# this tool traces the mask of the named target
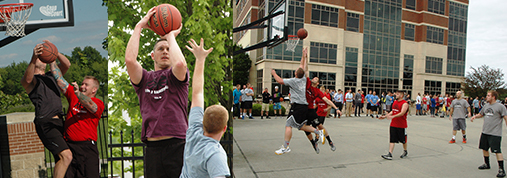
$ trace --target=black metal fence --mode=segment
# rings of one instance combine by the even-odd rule
[[[97,145],[99,153],[100,172],[100,176],[103,178],[107,178],[108,173],[107,175],[108,168],[107,163],[108,163],[106,159],[108,158],[107,145],[107,140],[108,120],[107,109],[105,109],[101,118],[99,121],[98,128],[97,133],[98,131],[98,136]],[[55,160],[51,152],[49,152],[45,147],[45,152],[46,174],[48,178],[52,178],[55,164]]]
[[[124,135],[123,131],[120,131],[120,138],[119,143],[115,144],[113,144],[113,134],[111,130],[109,133],[109,146],[108,144],[109,151],[109,155],[111,155],[107,160],[110,166],[110,177],[115,177],[114,172],[114,166],[113,162],[118,161],[122,162],[121,163],[121,177],[125,177],[125,168],[124,161],[131,161],[132,165],[132,171],[133,177],[135,177],[136,171],[136,167],[135,163],[137,159],[138,160],[144,161],[144,157],[146,145],[143,143],[134,143],[134,132],[133,129],[130,133],[131,141],[131,143],[125,143],[124,140]],[[114,148],[118,148],[121,154],[117,157],[113,156],[113,150]],[[143,155],[137,155],[136,157],[135,152],[136,148],[142,148]],[[126,157],[125,151],[125,148],[130,148],[131,155],[129,154],[128,153]],[[143,176],[145,173],[145,169],[143,169]]]

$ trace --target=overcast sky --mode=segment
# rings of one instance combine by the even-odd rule
[[[108,36],[107,27],[107,7],[102,6],[102,0],[73,0],[75,23],[74,27],[46,28],[40,29],[4,47],[0,48],[0,67],[4,67],[14,63],[12,62],[18,63],[22,61],[29,61],[31,58],[33,49],[37,43],[42,43],[43,39],[48,39],[57,46],[59,52],[67,55],[71,55],[71,51],[76,47],[81,47],[82,50],[85,46],[90,46],[98,50],[102,56],[107,57],[107,51],[102,48],[102,41]],[[5,38],[3,30],[0,34],[0,39]]]
[[[502,69],[504,74],[507,72],[507,63],[506,59],[507,53],[507,22],[505,18],[507,17],[507,0],[470,0],[468,12],[468,24],[466,54],[466,71],[468,72],[471,66],[472,67],[476,68],[484,64],[494,68],[498,68]]]

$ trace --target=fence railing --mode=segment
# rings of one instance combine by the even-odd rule
[[[109,151],[109,155],[111,155],[107,160],[110,165],[111,172],[109,173],[110,177],[114,177],[114,171],[113,162],[118,161],[122,162],[121,163],[121,177],[125,177],[125,168],[124,161],[131,161],[132,165],[132,173],[134,178],[135,176],[135,161],[138,160],[144,161],[144,156],[146,149],[145,150],[146,146],[144,143],[133,143],[134,139],[134,131],[132,130],[130,134],[131,139],[131,143],[124,143],[124,139],[123,131],[120,131],[120,143],[114,144],[112,143],[113,139],[113,134],[111,130],[109,133],[109,146],[108,144]],[[118,157],[114,157],[113,150],[113,148],[119,148],[120,150],[120,156]],[[135,148],[142,148],[143,152],[143,155],[135,155]],[[125,156],[124,152],[126,148],[130,148],[130,149],[132,156]],[[143,176],[145,173],[145,169],[143,169]]]

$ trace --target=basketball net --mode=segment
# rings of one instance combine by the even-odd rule
[[[0,5],[0,17],[3,21],[5,23],[6,29],[6,34],[4,35],[10,36],[21,37],[26,35],[25,32],[25,25],[29,16],[30,16],[33,5],[32,3],[16,3],[12,4],[6,4]]]
[[[289,34],[287,42],[286,40],[285,43],[287,45],[286,50],[287,51],[295,52],[295,49],[297,45],[298,44],[300,39],[295,35],[290,35]]]

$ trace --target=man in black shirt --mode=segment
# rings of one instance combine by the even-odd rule
[[[21,81],[22,86],[28,94],[30,99],[34,105],[35,109],[35,117],[34,122],[38,136],[43,144],[53,155],[56,162],[53,176],[56,178],[63,178],[72,159],[72,153],[70,150],[63,137],[64,126],[62,106],[60,96],[60,91],[54,78],[51,72],[45,73],[46,65],[38,58],[42,53],[43,48],[42,44],[38,44],[34,47],[32,57]],[[63,55],[58,52],[59,67],[64,75],[69,68],[71,62]]]
[[[263,114],[265,110],[266,118],[269,119],[270,119],[269,114],[269,105],[271,96],[269,92],[268,93],[268,88],[265,88],[262,94],[262,104],[261,115],[261,119],[263,119]]]

